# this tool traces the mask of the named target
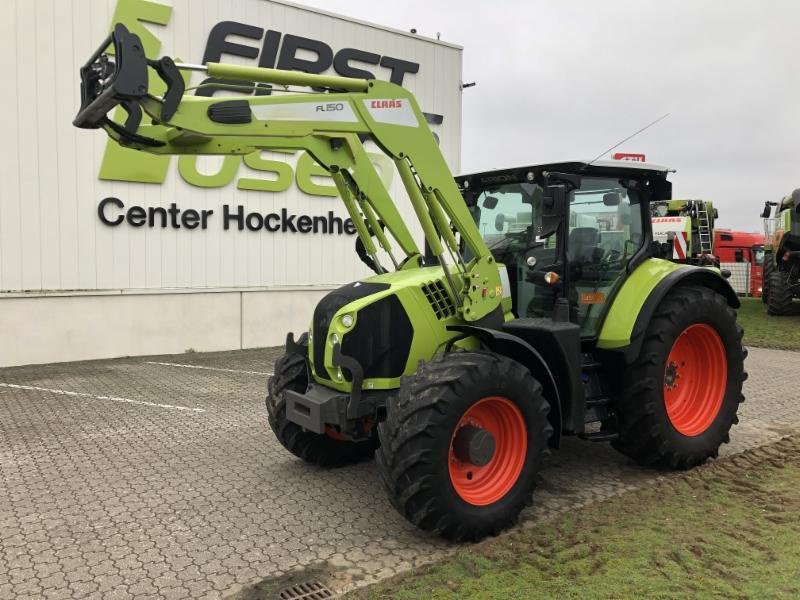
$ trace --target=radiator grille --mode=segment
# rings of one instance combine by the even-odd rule
[[[422,286],[422,290],[436,315],[437,319],[442,320],[456,315],[456,308],[449,294],[442,281],[438,280]]]

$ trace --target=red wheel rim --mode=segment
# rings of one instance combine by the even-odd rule
[[[715,329],[705,324],[693,324],[686,328],[675,341],[669,354],[665,368],[664,383],[664,398],[667,414],[673,427],[680,433],[686,436],[696,436],[705,432],[714,421],[721,408],[727,385],[727,361],[725,348],[719,335]]]
[[[498,501],[508,493],[517,481],[522,470],[527,453],[527,429],[521,412],[517,406],[506,398],[494,396],[481,399],[469,408],[464,414],[454,430],[450,443],[448,463],[451,482],[455,491],[462,500],[476,506],[485,506]],[[459,460],[453,448],[453,442],[459,430],[467,424],[487,430],[494,437],[495,450],[489,462],[483,466],[478,466]]]

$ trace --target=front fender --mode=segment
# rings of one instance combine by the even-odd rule
[[[516,336],[500,331],[472,325],[454,325],[448,326],[448,330],[459,332],[476,338],[492,351],[510,358],[526,366],[543,387],[543,392],[551,407],[548,417],[553,428],[553,434],[550,440],[550,446],[559,448],[562,429],[562,409],[559,389],[554,376],[546,361],[538,351],[525,341]]]

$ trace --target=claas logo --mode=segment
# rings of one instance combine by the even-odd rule
[[[387,108],[402,108],[402,100],[372,100],[370,104],[370,108],[376,108],[380,109]]]

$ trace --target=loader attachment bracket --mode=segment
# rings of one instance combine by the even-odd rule
[[[152,146],[162,146],[162,142],[137,134],[143,115],[139,102],[148,95],[148,66],[153,68],[168,87],[163,97],[161,119],[166,122],[175,114],[185,89],[184,81],[174,61],[167,56],[154,61],[146,58],[140,38],[127,30],[123,24],[117,24],[111,33],[80,70],[81,80],[81,107],[73,122],[76,127],[89,129],[108,128],[116,134],[120,143],[125,145],[134,143]],[[123,125],[113,121],[109,113],[120,105],[128,115]],[[111,55],[109,46],[114,47]]]

